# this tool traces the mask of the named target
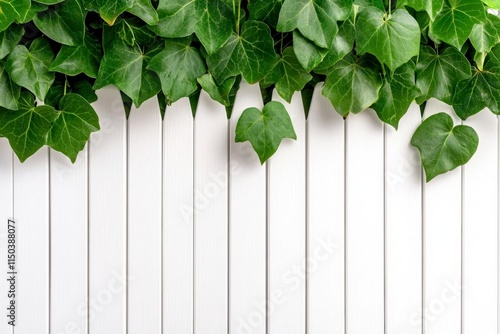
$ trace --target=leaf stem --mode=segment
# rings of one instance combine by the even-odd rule
[[[65,76],[64,93],[63,91],[64,95],[63,95],[64,97],[67,93],[67,89],[68,83],[67,76]]]

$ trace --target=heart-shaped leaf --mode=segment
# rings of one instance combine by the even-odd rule
[[[421,157],[426,175],[426,181],[428,182],[436,176],[447,172],[467,163],[476,151],[479,143],[479,139],[475,130],[468,126],[464,125],[454,126],[452,117],[445,113],[439,113],[431,116],[422,122],[414,134],[411,140],[411,145],[417,147],[420,152]]]
[[[419,54],[420,38],[420,28],[416,20],[404,9],[398,9],[392,14],[388,14],[377,8],[371,7],[361,11],[357,20],[357,50],[359,54],[370,53],[376,56],[380,61],[388,66],[393,71],[400,66],[406,63],[413,57]]]
[[[232,11],[228,4],[223,0],[195,0],[197,14],[196,16],[197,20],[195,28],[197,36],[209,54],[211,54],[215,52],[228,41],[233,31],[234,21],[234,16]]]
[[[256,108],[249,108],[244,110],[238,121],[236,128],[236,142],[242,142],[249,141],[257,154],[262,164],[268,160],[277,150],[281,142],[284,138],[288,138],[296,140],[296,135],[289,115],[284,106],[280,102],[272,101],[264,106],[262,112]]]
[[[185,37],[191,35],[195,30],[195,26],[197,22],[197,16],[195,4],[195,0],[160,0],[158,8],[158,14],[159,20],[157,25],[149,27],[150,29],[162,37],[177,38]]]

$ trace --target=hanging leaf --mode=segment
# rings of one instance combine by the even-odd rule
[[[251,84],[255,83],[264,78],[273,68],[277,60],[277,56],[274,50],[274,43],[270,33],[269,27],[264,23],[255,21],[247,21],[242,25],[241,35],[232,34],[226,44],[213,54],[208,56],[207,61],[210,71],[218,83],[225,81],[227,78],[241,74],[246,81]]]
[[[482,0],[446,0],[443,8],[436,17],[430,27],[430,31],[434,37],[453,46],[458,49],[460,49],[469,36],[475,24],[480,23],[486,20],[485,9],[481,1]]]
[[[24,29],[20,26],[16,24],[12,24],[9,28],[1,32],[0,33],[0,60],[6,57],[16,46],[20,41],[24,33]]]
[[[202,89],[208,93],[212,99],[220,103],[225,106],[229,106],[232,104],[230,96],[232,89],[236,82],[236,77],[231,77],[224,81],[221,85],[217,85],[213,77],[209,72],[197,79],[198,83],[201,85]]]
[[[39,38],[33,41],[29,49],[22,45],[18,45],[7,58],[6,67],[8,73],[13,82],[22,87],[26,88],[36,95],[42,102],[55,79],[55,75],[49,69],[54,57],[52,50],[48,41],[43,38]]]
[[[256,108],[249,108],[243,111],[237,123],[236,130],[236,142],[242,142],[249,141],[259,157],[261,164],[264,164],[277,150],[282,140],[286,138],[297,139],[290,116],[283,105],[279,102],[271,101],[264,106],[262,112]]]
[[[84,7],[88,10],[91,10],[99,13],[102,19],[109,25],[112,26],[120,14],[121,14],[134,5],[134,0],[83,0]]]
[[[0,0],[0,32],[5,30],[14,22],[24,17],[29,10],[31,5],[31,0]]]
[[[385,81],[379,93],[379,100],[372,106],[381,120],[397,129],[400,120],[406,113],[410,105],[419,94],[420,92],[415,85],[415,65],[411,60],[410,62],[401,66],[395,70],[394,74]]]
[[[64,96],[59,103],[59,110],[56,111],[56,116],[50,129],[48,136],[47,143],[51,148],[64,154],[74,163],[79,152],[83,150],[92,132],[100,130],[98,115],[89,103],[89,102],[79,95],[71,93]]]
[[[352,9],[352,0],[285,0],[279,15],[277,30],[283,32],[289,32],[298,29],[304,37],[312,41],[317,45],[324,48],[330,48],[332,43],[333,37],[337,32],[337,21],[342,21],[347,19]]]
[[[232,10],[224,0],[195,0],[197,15],[196,13],[197,20],[195,28],[196,34],[207,51],[210,54],[214,53],[226,43],[232,34],[234,25],[234,16]]]
[[[491,50],[491,48],[500,42],[500,37],[496,27],[493,20],[499,20],[499,18],[493,15],[489,14],[487,16],[487,20],[479,24],[474,25],[471,34],[469,38],[474,48],[476,53],[474,58],[477,65],[481,70],[483,68],[484,62],[486,56]]]
[[[420,44],[420,28],[416,20],[404,9],[398,9],[392,14],[388,14],[381,10],[373,7],[364,9],[359,15],[357,21],[357,50],[359,54],[370,53],[376,56],[380,61],[388,66],[393,71],[400,66],[406,63],[413,57],[418,55]]]
[[[322,90],[322,94],[329,99],[337,112],[345,118],[351,112],[358,113],[366,109],[377,101],[382,83],[377,63],[369,56],[358,57],[352,54],[349,54],[337,63],[333,67],[328,75]]]
[[[169,105],[181,98],[189,96],[197,90],[197,78],[206,73],[206,67],[204,62],[197,49],[188,45],[190,44],[171,42],[166,44],[165,48],[152,59],[147,68],[156,72],[160,79],[163,93],[166,97]]]
[[[416,101],[420,104],[433,97],[451,105],[452,96],[456,83],[471,76],[470,64],[466,57],[459,51],[452,47],[446,47],[442,48],[438,51],[428,46],[422,46],[420,53],[419,60],[416,67],[416,73],[417,79],[416,84],[422,94]]]
[[[328,49],[320,48],[300,34],[301,33],[295,30],[293,33],[293,43],[296,57],[299,63],[298,65],[304,69],[309,72],[310,71],[321,63],[329,51]]]
[[[0,61],[0,91],[3,94],[0,94],[0,107],[12,110],[18,110],[18,102],[20,95],[20,91],[21,91],[20,87],[11,80],[5,68],[4,62]]]
[[[476,132],[471,127],[463,125],[454,126],[452,117],[445,113],[439,113],[429,117],[418,127],[411,140],[411,145],[417,147],[420,152],[421,157],[426,175],[426,181],[428,182],[436,176],[447,172],[467,163],[476,151],[478,146],[479,139]]]
[[[430,18],[434,20],[436,16],[442,8],[445,0],[401,0],[396,2],[397,7],[400,8],[410,7],[417,11],[426,11]]]
[[[279,14],[282,6],[283,0],[251,0],[248,5],[248,9],[250,14],[249,20],[255,20],[262,21],[272,27],[276,27],[278,20]]]
[[[150,0],[135,0],[134,5],[126,11],[138,17],[145,22],[150,25],[155,25],[159,22],[159,18],[157,13]]]
[[[158,14],[159,20],[157,25],[149,27],[150,29],[162,37],[177,38],[185,37],[191,35],[195,30],[195,26],[197,22],[197,16],[195,4],[195,0],[160,0],[158,8]]]

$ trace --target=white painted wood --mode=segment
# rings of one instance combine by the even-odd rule
[[[235,143],[235,133],[238,120],[243,111],[249,107],[262,108],[262,101],[259,86],[242,83],[237,96],[230,123],[230,130],[229,143],[230,147],[229,192],[229,221],[230,243],[229,258],[230,284],[229,297],[230,333],[243,333],[266,334],[266,313],[265,309],[266,293],[266,237],[267,233],[266,216],[266,166],[261,165],[258,157],[253,150],[249,142],[241,143]]]
[[[497,329],[498,281],[498,261],[497,256],[498,242],[497,238],[498,232],[498,167],[497,160],[492,158],[498,155],[498,124],[497,117],[488,110],[483,110],[478,114],[471,117],[463,123],[475,129],[479,137],[479,145],[475,154],[463,168],[463,257],[462,261],[463,269],[463,312],[462,316],[463,330],[464,334],[481,333],[495,333]]]
[[[422,217],[421,164],[418,151],[410,145],[411,138],[421,121],[420,107],[414,103],[410,107],[407,113],[401,120],[397,131],[389,125],[385,125],[386,145],[385,177],[386,201],[386,334],[421,334],[421,328],[413,323],[413,319],[420,316],[422,305]]]
[[[127,145],[126,136],[127,132],[125,114],[119,91],[110,86],[96,92],[100,99],[93,105],[100,118],[101,131],[92,134],[89,146],[89,266],[89,308],[88,313],[90,334],[125,333],[126,283],[125,253],[126,249],[126,201]],[[87,314],[86,310],[79,310],[79,314]]]
[[[346,282],[347,333],[351,334],[364,333],[379,334],[384,333],[384,138],[383,127],[373,110],[367,110],[357,115],[350,115],[346,122],[346,192],[346,259],[347,263]]]
[[[308,187],[307,191],[308,201],[308,253],[309,263],[307,304],[308,334],[344,333],[345,325],[345,295],[344,226],[345,193],[344,172],[344,120],[333,108],[328,100],[321,95],[322,84],[316,86],[307,122],[307,133]]]
[[[50,210],[51,214],[50,237],[51,242],[50,255],[50,315],[51,333],[64,333],[70,331],[87,332],[87,317],[79,312],[82,308],[87,309],[87,233],[88,229],[87,202],[88,197],[87,190],[87,162],[87,148],[79,154],[77,161],[73,165],[69,159],[59,152],[51,151],[50,158]]]
[[[127,334],[161,333],[162,319],[161,309],[162,297],[162,262],[161,257],[162,233],[162,125],[160,112],[156,98],[152,98],[144,103],[139,109],[132,108],[128,123],[129,156],[128,163],[128,246],[127,250],[128,260],[128,274],[130,278],[128,286],[127,313]]]
[[[7,250],[8,240],[8,219],[14,219],[13,208],[13,153],[6,138],[0,138],[0,220],[0,250]],[[0,279],[0,301],[1,305],[7,307],[10,301],[8,298],[7,293],[9,286],[6,279]],[[5,316],[4,321],[0,322],[0,333],[5,334],[13,332],[13,328],[7,324],[7,319]],[[7,267],[7,258],[2,259],[2,273]],[[4,256],[8,256],[6,252]]]
[[[194,190],[195,270],[195,296],[194,327],[195,333],[212,334],[228,333],[228,123],[224,107],[213,101],[206,93],[202,92],[194,124],[194,157],[195,167]]]
[[[163,333],[193,333],[193,300],[194,296],[193,291],[193,206],[193,117],[188,99],[182,99],[168,108],[163,125],[163,234]]]
[[[274,97],[285,104],[292,120],[297,137],[297,141],[287,139],[283,140],[278,151],[268,162],[268,197],[268,245],[269,249],[268,260],[268,285],[270,303],[269,308],[269,334],[304,334],[306,330],[306,234],[306,144],[305,117],[300,93],[294,94],[291,105],[285,102],[274,93]]]
[[[461,218],[461,168],[457,169],[437,177],[429,183],[424,183],[424,195],[424,299],[423,304],[424,308],[423,319],[426,334],[461,334]],[[446,112],[453,116],[456,125],[460,123],[450,106],[436,100],[432,99],[427,103],[424,118],[439,112]]]
[[[49,208],[49,155],[48,150],[45,146],[24,163],[20,163],[16,156],[14,166],[14,217],[17,227],[17,252],[18,256],[17,266],[18,270],[17,291],[17,314],[15,334],[49,333],[49,253],[50,249],[49,232],[49,221],[50,217]]]

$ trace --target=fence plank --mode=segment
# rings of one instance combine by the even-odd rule
[[[269,247],[268,262],[269,298],[271,302],[269,306],[269,334],[287,333],[292,334],[304,334],[306,330],[306,277],[305,273],[306,239],[306,182],[305,178],[306,152],[306,145],[305,118],[300,94],[296,93],[293,97],[291,105],[284,102],[291,117],[297,136],[297,141],[285,140],[281,143],[279,150],[269,161],[268,166],[269,190],[268,205]],[[275,91],[275,98],[283,102],[281,98],[277,97]]]
[[[128,273],[130,280],[128,285],[127,314],[127,333],[131,334],[150,333],[160,333],[162,324],[161,304],[162,300],[162,263],[161,258],[162,232],[162,185],[161,181],[162,165],[162,123],[157,99],[153,98],[144,103],[139,109],[132,108],[128,124],[129,129],[128,190]]]
[[[50,249],[49,232],[49,160],[48,148],[44,147],[22,164],[15,157],[14,170],[14,217],[17,227],[17,249],[18,259],[17,263],[18,275],[16,300],[17,306],[17,314],[15,334],[49,333],[49,253]]]
[[[126,121],[120,94],[116,88],[110,86],[96,92],[100,99],[93,105],[100,118],[101,131],[91,134],[89,149],[89,287],[89,334],[108,333],[125,333],[126,285],[125,257],[126,245],[126,182],[127,160]],[[113,297],[103,303],[103,297],[109,293]]]
[[[13,208],[13,153],[6,138],[0,138],[0,216],[2,220],[1,222],[0,235],[0,249],[7,251],[8,239],[8,219],[14,219]],[[0,303],[6,307],[9,305],[10,299],[8,298],[7,291],[9,291],[9,285],[7,281],[7,277],[1,276],[4,278],[0,280],[0,288],[2,292],[0,295]],[[5,334],[13,332],[13,327],[9,326],[7,322],[9,319],[5,318],[0,324],[0,333]],[[2,271],[7,271],[7,263],[5,262],[1,265]]]
[[[347,119],[346,128],[346,210],[347,220],[346,225],[347,297],[347,333],[368,333],[377,334],[384,333],[384,161],[384,138],[383,127],[372,110],[367,110],[357,115],[352,115]]]
[[[50,155],[50,218],[51,222],[50,229],[51,246],[50,253],[50,303],[51,333],[64,333],[69,331],[78,332],[87,332],[87,316],[81,313],[81,309],[87,309],[87,233],[88,229],[87,208],[87,175],[87,148],[79,154],[77,161],[73,165],[70,160],[59,152],[52,151]]]
[[[214,334],[228,333],[228,123],[224,107],[214,101],[202,91],[194,124],[194,136],[195,172],[194,187],[195,273],[195,333]]]
[[[498,159],[494,159],[498,154],[498,126],[497,117],[488,110],[484,110],[478,114],[468,119],[464,124],[471,126],[477,131],[480,140],[478,149],[473,157],[463,168],[463,258],[462,262],[463,268],[463,333],[467,334],[478,333],[495,333],[497,329],[497,316],[498,278],[497,274],[498,220],[497,212],[498,200]]]
[[[251,107],[262,108],[262,103],[259,86],[242,83],[238,93],[230,124],[230,167],[229,172],[230,186],[229,197],[230,249],[229,253],[230,287],[229,295],[230,333],[243,333],[266,334],[266,314],[265,310],[266,292],[266,238],[267,232],[266,219],[266,166],[261,166],[257,156],[248,142],[242,143],[235,143],[235,133],[237,122],[244,109]]]
[[[424,309],[423,320],[426,334],[456,334],[461,333],[461,221],[461,169],[457,168],[453,171],[437,177],[424,185],[424,296]],[[460,123],[450,106],[431,98],[427,104],[424,115],[425,118],[442,111],[446,112],[454,117],[455,125]]]
[[[417,150],[410,145],[411,137],[422,120],[418,104],[412,104],[407,113],[401,120],[397,131],[390,126],[385,125],[386,141],[386,167],[385,176],[386,198],[386,326],[388,334],[421,334],[421,328],[414,323],[413,318],[418,318],[422,308],[422,215],[421,166]]]
[[[308,188],[307,192],[308,200],[308,260],[308,288],[307,301],[308,327],[307,332],[311,334],[336,333],[344,333],[345,327],[345,279],[344,242],[345,208],[344,155],[345,155],[344,120],[332,107],[329,101],[320,95],[322,85],[318,85],[314,94],[307,123],[307,160]]]
[[[193,118],[188,99],[183,99],[168,108],[165,117],[163,128],[164,133],[163,166],[163,227],[163,333],[193,333],[193,248],[193,125]]]

